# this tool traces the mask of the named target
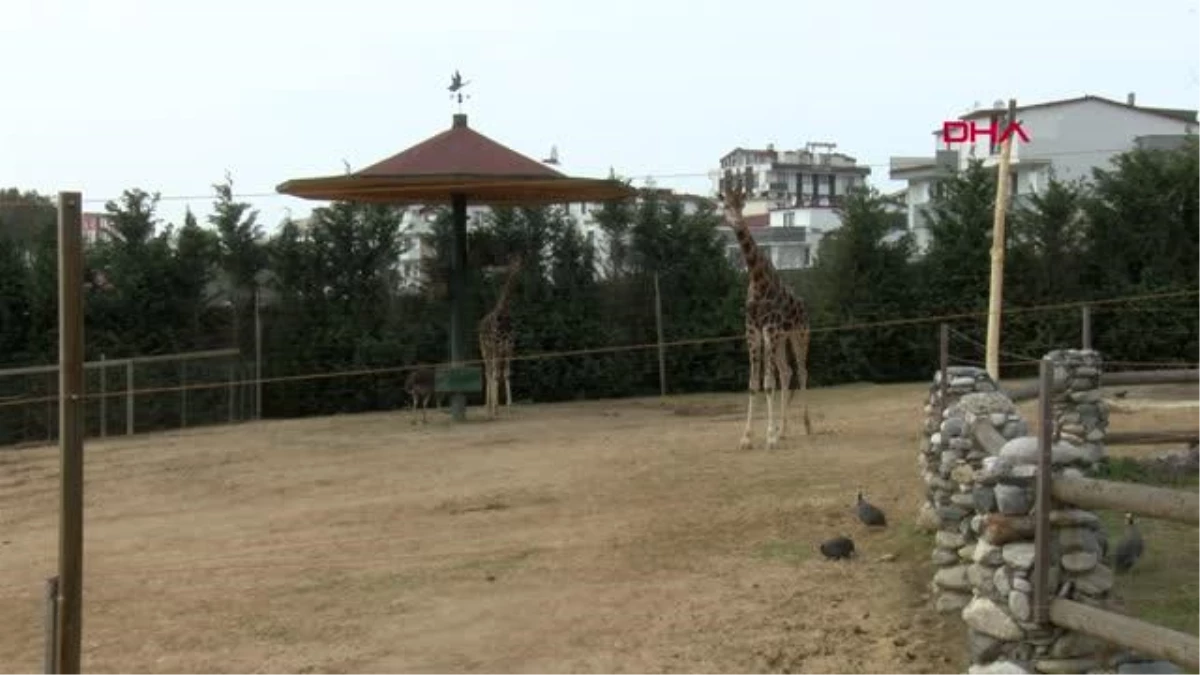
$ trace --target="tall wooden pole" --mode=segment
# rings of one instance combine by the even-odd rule
[[[994,212],[993,239],[991,253],[991,276],[986,347],[986,369],[992,379],[999,383],[999,349],[1005,246],[1006,241],[1005,228],[1005,221],[1008,196],[1009,174],[1012,140],[1011,134],[1002,144],[1001,153],[998,164],[997,188]],[[995,133],[1002,133],[1008,124],[1016,121],[1016,99],[1009,99],[1007,121],[1004,125],[997,125]]]
[[[84,352],[82,223],[81,194],[77,192],[59,192],[58,244],[60,373],[59,401],[61,464],[61,494],[60,517],[57,668],[60,673],[81,673],[81,633],[83,558],[83,437]]]

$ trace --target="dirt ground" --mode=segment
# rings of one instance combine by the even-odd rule
[[[962,673],[964,636],[960,623],[933,615],[924,591],[930,575],[928,539],[911,530],[920,492],[916,463],[920,406],[925,386],[823,388],[811,394],[817,436],[795,436],[780,452],[736,451],[745,398],[732,395],[516,407],[497,422],[451,426],[442,413],[421,427],[403,412],[244,425],[88,443],[83,668],[91,675],[503,673],[758,673],[829,674]],[[44,579],[55,572],[58,489],[55,448],[0,451],[0,659],[6,673],[33,673],[41,666]],[[1117,429],[1186,427],[1191,411],[1163,410],[1113,418]],[[863,532],[852,516],[857,486],[891,516],[887,532]],[[816,555],[817,542],[838,533],[852,534],[861,553],[857,561],[832,564]],[[1178,567],[1174,550],[1151,546],[1146,567]],[[1144,611],[1158,602],[1147,578]]]
[[[902,523],[914,513],[920,386],[823,389],[812,396],[819,436],[794,438],[786,450],[737,452],[744,396],[714,396],[518,407],[500,421],[451,427],[443,414],[427,427],[412,426],[406,412],[263,423],[88,444],[84,667],[88,671],[229,672],[783,671],[954,672],[962,659],[936,636],[940,620],[922,603],[927,547]],[[56,569],[57,453],[49,448],[0,454],[0,663],[10,671],[39,671],[42,646],[42,581]],[[853,518],[854,491],[859,485],[900,524],[883,533],[860,533]],[[815,553],[819,540],[841,533],[854,535],[863,554],[850,564],[827,563]]]
[[[435,412],[428,426],[414,426],[407,412],[279,421],[88,443],[83,670],[98,672],[959,672],[966,666],[962,624],[934,615],[925,593],[931,575],[928,540],[910,527],[921,495],[916,459],[924,384],[820,389],[810,395],[817,435],[805,438],[800,424],[780,451],[757,449],[737,452],[746,397],[726,395],[514,407],[501,420],[452,426]],[[57,451],[44,448],[0,452],[0,670],[40,673],[43,645],[43,582],[56,571]],[[856,488],[891,516],[887,531],[864,532],[852,515]],[[815,552],[820,540],[839,534],[854,536],[861,555],[854,562],[830,563]]]

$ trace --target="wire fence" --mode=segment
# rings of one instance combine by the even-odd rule
[[[318,367],[329,355],[309,355],[317,367],[282,373],[269,350],[255,350],[228,349],[88,363],[86,374],[86,434],[90,438],[239,422],[273,416],[272,407],[305,410],[297,401],[310,398],[314,408],[331,400],[358,401],[358,405],[335,409],[339,412],[398,409],[410,403],[402,388],[406,375],[415,369],[451,366],[448,362],[427,361],[351,367]],[[513,358],[514,397],[519,402],[537,402],[529,394],[529,381],[578,389],[575,400],[706,391],[744,391],[748,370],[743,333],[656,340],[642,343],[519,352]],[[876,339],[920,343],[935,363],[936,346],[930,346],[931,326],[947,322],[963,349],[956,350],[952,362],[983,366],[986,310],[814,326],[810,361],[830,359],[828,352],[844,348],[847,340],[870,333]],[[1195,297],[1199,292],[1190,290],[1005,308],[1005,330],[1021,331],[1021,323],[1038,317],[1041,330],[1047,313],[1063,316],[1058,329],[1025,342],[1021,350],[1001,349],[1006,378],[1035,375],[1039,353],[1080,343],[1079,312],[1084,307],[1099,315],[1153,312],[1152,301]],[[57,366],[47,365],[0,371],[0,443],[7,445],[54,443],[58,433]],[[1197,367],[1190,359],[1125,362],[1118,358],[1104,362],[1112,370],[1183,367]],[[468,404],[481,404],[482,395],[468,396]],[[459,365],[482,365],[479,359],[468,359]],[[1159,307],[1159,311],[1180,311],[1175,307]],[[556,377],[570,382],[545,382]]]

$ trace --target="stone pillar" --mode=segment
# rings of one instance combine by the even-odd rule
[[[1008,441],[996,456],[986,458],[975,476],[977,490],[991,490],[995,509],[977,517],[979,536],[968,577],[972,583],[973,597],[961,613],[969,631],[972,673],[1087,673],[1103,667],[1104,644],[1085,635],[1048,625],[1031,624],[1034,558],[1034,494],[1037,471],[1038,440],[1034,437],[1019,437]],[[1100,519],[1093,513],[1054,502],[1049,516],[1055,539],[1051,540],[1049,578],[1052,597],[1064,597],[1103,608],[1113,583],[1113,572],[1102,563],[1108,545]],[[1057,475],[1083,473],[1073,465],[1087,464],[1082,448],[1059,441],[1052,448],[1053,469]]]
[[[964,366],[949,366],[947,370],[948,379],[945,406],[941,400],[940,386],[942,375],[940,371],[935,374],[924,409],[925,417],[921,447],[918,460],[923,479],[926,485],[926,493],[917,522],[918,528],[930,533],[938,531],[940,518],[937,511],[942,502],[937,495],[947,492],[953,492],[953,486],[946,483],[939,471],[942,453],[949,449],[948,439],[942,429],[950,408],[967,394],[998,391],[998,387],[983,368]]]
[[[1109,407],[1102,399],[1100,389],[1100,378],[1102,371],[1102,358],[1098,351],[1068,349],[1051,351],[1046,356],[1055,363],[1053,409],[1056,440],[1064,440],[1082,447],[1083,451],[1093,458],[1093,464],[1104,458],[1104,440],[1108,426]]]
[[[932,560],[937,567],[932,586],[937,610],[946,613],[959,611],[971,601],[972,580],[970,576],[979,522],[977,514],[996,510],[996,494],[990,489],[977,489],[975,477],[989,453],[975,441],[972,429],[975,424],[989,424],[1008,439],[1029,432],[1009,398],[998,392],[967,394],[949,408],[939,431],[937,464],[931,466],[926,480],[937,528]]]

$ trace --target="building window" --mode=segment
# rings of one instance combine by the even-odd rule
[[[801,227],[798,232],[797,241],[802,243],[807,241],[807,227]]]
[[[1018,176],[1016,171],[1010,171],[1010,193],[1014,196],[1018,194]]]
[[[801,250],[801,268],[809,268],[811,261],[810,250],[806,247]]]
[[[836,194],[836,175],[828,175],[828,182],[829,194],[832,199]]]
[[[794,227],[795,223],[795,213],[790,211],[784,213],[783,217],[783,221],[784,227]]]

